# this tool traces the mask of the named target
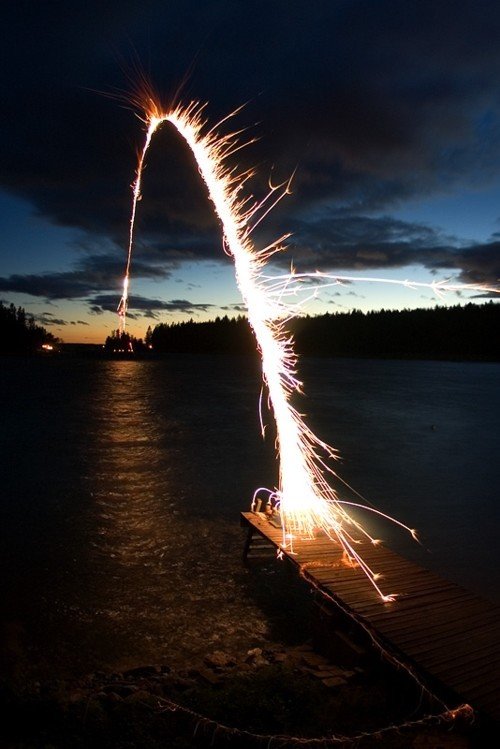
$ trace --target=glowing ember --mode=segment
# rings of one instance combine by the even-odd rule
[[[196,103],[163,111],[150,92],[134,98],[144,113],[142,120],[147,128],[144,146],[140,155],[134,184],[127,263],[122,296],[118,310],[123,331],[125,325],[135,218],[145,157],[154,133],[163,122],[170,122],[185,140],[192,152],[222,227],[225,251],[234,258],[237,282],[248,311],[248,320],[254,332],[262,358],[263,377],[267,386],[276,424],[279,462],[279,484],[276,490],[260,490],[254,495],[253,509],[262,501],[256,496],[263,491],[268,495],[267,513],[280,512],[283,531],[283,547],[293,553],[294,538],[311,539],[320,531],[339,544],[348,563],[360,566],[384,601],[393,600],[394,595],[384,595],[377,582],[380,575],[370,568],[355,548],[363,539],[375,544],[379,543],[344,508],[352,503],[341,501],[324,476],[325,471],[338,478],[327,463],[336,456],[334,449],[319,439],[307,426],[290,401],[294,392],[300,392],[301,383],[296,376],[296,358],[291,337],[285,331],[285,322],[297,312],[298,306],[285,305],[286,296],[297,293],[297,284],[314,281],[333,284],[362,279],[318,273],[265,277],[262,271],[271,255],[281,250],[286,235],[262,250],[256,249],[250,238],[251,232],[288,191],[289,183],[272,188],[264,200],[258,203],[250,196],[244,197],[241,192],[253,171],[239,172],[227,165],[227,158],[249,143],[238,141],[238,133],[219,136],[215,127],[208,129],[203,114],[204,107]],[[447,284],[443,282],[431,284],[400,282],[387,279],[383,283],[401,283],[406,286],[431,288],[438,294],[463,288],[485,290],[485,287]],[[379,512],[363,505],[354,505],[374,512],[398,524],[416,537],[415,531]]]

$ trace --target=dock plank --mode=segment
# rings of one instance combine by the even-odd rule
[[[241,513],[242,525],[269,541],[302,572],[306,581],[328,594],[378,638],[383,647],[390,646],[399,657],[405,656],[409,664],[434,679],[492,719],[500,722],[500,607],[467,591],[459,586],[381,546],[364,543],[357,550],[370,568],[383,574],[379,583],[384,592],[400,594],[394,602],[383,602],[360,567],[350,567],[344,563],[341,548],[324,536],[308,540],[294,539],[294,554],[282,547],[282,531],[270,523],[267,517],[260,513]]]

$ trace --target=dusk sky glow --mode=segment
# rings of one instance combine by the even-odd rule
[[[189,0],[176,4],[154,1],[33,3],[23,0],[4,9],[2,55],[3,136],[0,141],[0,300],[22,306],[52,333],[69,342],[101,342],[119,325],[116,314],[125,264],[132,180],[145,129],[132,110],[109,93],[131,90],[140,68],[168,103],[177,91],[180,102],[207,101],[206,116],[211,125],[242,104],[246,104],[228,128],[246,128],[243,138],[258,140],[235,156],[242,166],[255,165],[258,173],[251,183],[252,193],[263,198],[269,181],[284,181],[296,170],[291,195],[268,217],[253,239],[258,247],[290,231],[289,251],[278,258],[275,271],[282,274],[293,263],[297,270],[376,276],[425,281],[449,278],[461,283],[499,284],[500,268],[500,7],[497,2],[460,0],[278,0],[271,2],[235,0]],[[152,143],[146,162],[131,273],[128,331],[142,337],[149,324],[243,313],[231,261],[223,252],[220,232],[191,156],[171,127],[164,124]],[[426,291],[359,283],[325,290],[304,310],[310,313],[429,306],[487,300],[475,292],[449,293],[443,301]]]

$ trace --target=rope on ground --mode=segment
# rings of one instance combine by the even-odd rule
[[[214,745],[216,735],[220,735],[227,739],[244,739],[248,745],[265,746],[269,749],[273,747],[316,747],[320,745],[325,746],[348,747],[357,744],[364,739],[371,738],[383,739],[387,735],[417,728],[443,724],[451,725],[461,717],[470,723],[475,715],[470,705],[464,704],[435,715],[428,715],[412,721],[408,721],[395,725],[391,725],[372,731],[361,732],[353,736],[341,735],[335,735],[305,738],[278,734],[259,734],[246,730],[228,726],[217,721],[206,717],[186,707],[180,705],[166,698],[158,697],[158,712],[179,712],[190,719],[194,726],[193,737],[199,735],[200,728],[207,732],[212,731],[212,737],[210,747]]]

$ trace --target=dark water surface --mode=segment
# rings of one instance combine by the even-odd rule
[[[73,673],[188,657],[211,646],[224,648],[225,641],[247,648],[267,631],[266,615],[258,601],[248,594],[248,580],[239,563],[243,539],[238,524],[238,511],[248,508],[254,488],[276,484],[272,439],[261,441],[257,406],[260,384],[256,363],[240,357],[178,356],[159,361],[123,361],[7,358],[0,361],[1,432],[0,436],[2,604],[8,666],[26,675],[35,662],[40,672]],[[399,533],[367,516],[366,522],[395,549],[484,595],[500,601],[499,487],[500,483],[499,364],[306,359],[300,365],[307,395],[299,405],[318,435],[339,449],[343,458],[337,472],[379,507],[420,530],[425,549],[410,543]]]

